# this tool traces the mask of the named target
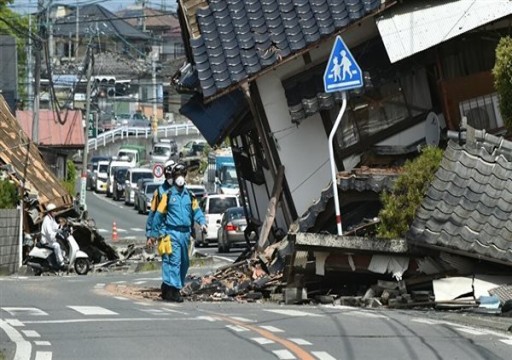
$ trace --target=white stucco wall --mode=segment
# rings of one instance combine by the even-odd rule
[[[289,76],[304,66],[302,60],[298,59],[284,69],[278,69],[267,74],[257,81],[259,91],[272,134],[272,138],[276,146],[282,163],[285,167],[285,174],[297,212],[300,216],[312,203],[315,199],[319,197],[322,189],[326,187],[330,180],[330,171],[328,147],[328,139],[320,115],[318,114],[303,120],[300,125],[296,126],[291,121],[284,90],[281,79]]]

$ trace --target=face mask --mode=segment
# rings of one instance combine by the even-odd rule
[[[171,178],[166,180],[168,184],[172,186],[173,184],[173,179]]]
[[[175,181],[176,186],[181,187],[183,187],[185,184],[185,178],[183,176],[179,176],[175,179],[174,183]]]

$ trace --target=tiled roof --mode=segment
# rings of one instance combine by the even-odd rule
[[[407,235],[408,240],[413,241],[419,245],[434,246],[465,253],[471,256],[496,260],[512,264],[512,143],[496,136],[487,134],[483,131],[476,130],[474,140],[470,140],[468,130],[468,142],[462,146],[450,140],[440,167],[419,209]]]
[[[331,36],[340,29],[376,10],[381,5],[381,0],[212,0],[200,2],[194,9],[195,18],[191,12],[190,0],[180,0],[189,23],[190,43],[204,97],[209,97],[277,63],[283,59],[318,42],[321,38]],[[197,20],[191,25],[191,19]]]
[[[54,111],[50,110],[40,110],[39,115],[39,144],[47,146],[74,148],[83,148],[84,144],[84,133],[82,125],[82,112],[79,110],[62,111],[61,118],[64,124],[60,124]],[[16,111],[16,117],[27,135],[31,138],[32,134],[32,127],[33,113],[30,111]]]
[[[84,36],[90,36],[99,32],[107,36],[119,36],[123,38],[136,39],[141,39],[150,40],[151,36],[137,29],[124,20],[118,17],[107,9],[100,5],[94,4],[83,6],[79,8],[79,35]],[[53,26],[53,35],[59,37],[64,37],[75,36],[76,32],[76,13],[74,12],[69,15],[56,20]]]

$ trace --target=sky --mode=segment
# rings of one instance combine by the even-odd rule
[[[99,3],[106,8],[113,12],[116,12],[131,5],[133,5],[138,1],[134,0],[52,0],[43,0],[46,5],[51,1],[55,4],[61,4],[78,5],[84,5],[96,3]],[[11,9],[21,14],[34,13],[37,9],[38,0],[14,0],[13,4],[9,6]],[[176,0],[147,0],[146,2],[147,6],[160,9],[164,4],[168,10],[174,9],[176,6]]]

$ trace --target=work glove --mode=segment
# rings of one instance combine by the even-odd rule
[[[165,254],[169,256],[172,252],[172,247],[170,235],[167,235],[160,239],[158,246],[158,252],[161,256]]]

